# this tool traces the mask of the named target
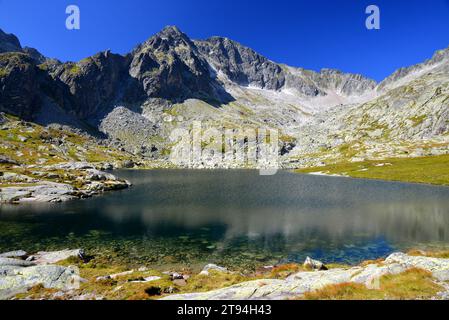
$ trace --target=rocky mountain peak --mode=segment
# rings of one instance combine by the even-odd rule
[[[206,58],[209,63],[217,72],[221,72],[228,77],[229,80],[243,86],[254,86],[262,89],[275,90],[279,90],[285,83],[285,77],[280,66],[264,57],[253,50],[227,38],[219,37],[214,37],[201,41],[194,41],[202,55]]]
[[[9,52],[18,52],[22,51],[22,48],[20,42],[16,36],[12,34],[9,34],[5,33],[1,28],[0,30],[0,53]]]
[[[178,27],[174,26],[167,26],[159,32],[153,36],[141,45],[134,51],[137,52],[147,49],[167,51],[174,48],[179,47],[188,47],[192,49],[195,46],[188,36],[181,31]]]

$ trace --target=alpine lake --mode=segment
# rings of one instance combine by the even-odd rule
[[[31,252],[83,248],[90,255],[103,257],[106,261],[124,263],[135,266],[146,265],[162,269],[172,266],[185,266],[197,270],[206,264],[213,263],[235,270],[253,270],[258,267],[292,262],[302,263],[307,256],[329,263],[356,264],[366,260],[385,257],[393,252],[411,249],[444,248],[449,242],[449,188],[414,184],[295,174],[287,171],[281,171],[272,176],[261,176],[257,170],[120,170],[113,173],[134,183],[130,189],[107,193],[90,199],[50,204],[0,205],[0,252],[22,249]]]

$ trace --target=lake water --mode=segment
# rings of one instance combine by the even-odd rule
[[[207,263],[215,263],[235,268],[251,269],[257,266],[294,261],[302,262],[307,255],[330,263],[357,263],[363,260],[383,257],[397,250],[426,247],[447,247],[449,243],[449,188],[408,184],[303,175],[285,172],[272,176],[259,176],[258,171],[205,171],[172,170],[168,171],[116,171],[117,175],[134,183],[132,189],[109,193],[91,199],[66,203],[0,207],[0,251],[22,249],[30,251],[61,249],[81,247],[96,255],[137,265],[148,264],[153,266],[182,265],[194,267]]]

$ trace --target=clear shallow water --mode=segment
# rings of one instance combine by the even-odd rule
[[[385,256],[396,250],[419,247],[449,247],[449,188],[375,181],[300,175],[282,171],[274,176],[259,176],[257,171],[196,171],[174,170],[170,171],[117,171],[116,174],[131,181],[135,185],[129,190],[114,192],[90,199],[59,204],[48,204],[0,207],[0,251],[20,249],[31,251],[82,247],[95,254],[137,265],[144,263],[163,266],[177,264],[194,266],[212,262],[236,268],[250,269],[256,266],[291,261],[301,262],[309,255],[327,262],[353,263]]]

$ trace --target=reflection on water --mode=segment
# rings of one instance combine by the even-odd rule
[[[3,206],[0,210],[0,250],[10,250],[18,248],[31,250],[79,246],[131,261],[158,263],[194,263],[212,262],[250,267],[254,264],[265,264],[291,260],[302,260],[307,254],[328,261],[356,263],[361,260],[386,255],[397,249],[425,246],[443,246],[449,243],[449,188],[373,181],[299,175],[285,172],[270,177],[258,175],[256,171],[176,171],[121,171],[119,175],[132,181],[134,185],[133,189],[112,193],[85,201],[78,201],[62,204],[48,204],[23,207]]]

